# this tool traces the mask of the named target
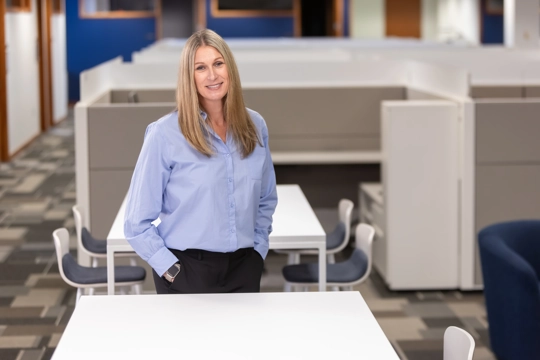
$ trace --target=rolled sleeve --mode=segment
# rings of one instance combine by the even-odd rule
[[[268,130],[264,121],[261,117],[262,123],[262,136],[263,144],[266,150],[266,157],[265,166],[263,173],[261,187],[261,193],[258,211],[255,226],[255,233],[254,246],[255,250],[259,252],[263,258],[266,258],[269,248],[269,236],[272,231],[273,214],[277,205],[277,194],[275,172],[272,161],[271,156],[268,139]]]
[[[159,128],[155,122],[147,127],[143,144],[132,178],[127,200],[124,227],[124,231],[126,238],[138,255],[144,260],[160,275],[161,275],[178,260],[166,246],[157,229],[152,222],[158,218],[162,209],[163,193],[170,176],[171,169],[168,145],[161,134]]]

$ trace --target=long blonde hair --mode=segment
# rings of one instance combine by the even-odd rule
[[[227,131],[231,132],[233,138],[238,145],[243,157],[250,155],[257,145],[261,143],[255,126],[245,107],[242,92],[239,74],[234,58],[230,49],[223,39],[212,30],[204,29],[193,34],[187,41],[183,49],[180,62],[178,85],[176,95],[176,99],[178,111],[178,119],[181,131],[190,145],[203,154],[210,157],[214,152],[209,136],[208,127],[200,113],[201,107],[199,100],[194,78],[195,64],[195,56],[197,49],[203,46],[210,46],[216,49],[222,56],[227,68],[229,79],[229,89],[224,98],[224,117],[227,123]]]

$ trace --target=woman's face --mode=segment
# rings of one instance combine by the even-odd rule
[[[208,46],[202,46],[196,51],[195,58],[195,63],[194,76],[196,87],[202,103],[205,103],[221,101],[228,91],[229,85],[229,81],[227,67],[222,56],[214,47]]]

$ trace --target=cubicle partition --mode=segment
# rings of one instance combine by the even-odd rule
[[[540,143],[537,138],[540,131],[540,99],[507,99],[475,100],[475,132],[476,136],[475,163],[475,194],[474,198],[475,234],[486,226],[498,222],[522,219],[540,219]],[[477,285],[482,285],[482,280],[478,249],[475,245],[476,268],[474,280]]]
[[[94,104],[88,107],[88,160],[89,164],[88,175],[89,206],[88,213],[91,220],[90,226],[97,237],[105,238],[109,230],[128,189],[131,178],[141,147],[146,127],[151,123],[175,109],[175,103],[168,103],[125,104]]]
[[[379,231],[374,246],[375,265],[392,289],[476,289],[482,286],[476,247],[476,232],[488,223],[520,217],[537,217],[539,200],[534,197],[534,185],[540,178],[534,144],[537,122],[533,119],[540,109],[534,97],[540,90],[531,59],[510,61],[506,66],[529,64],[512,81],[513,68],[495,74],[491,82],[487,73],[498,71],[500,65],[493,65],[481,70],[480,61],[496,54],[513,60],[517,55],[497,51],[479,53],[472,70],[448,66],[431,54],[422,56],[435,58],[432,62],[397,59],[395,55],[384,57],[370,56],[339,62],[326,58],[309,62],[265,61],[258,59],[239,63],[246,105],[262,114],[268,124],[273,161],[277,166],[334,164],[351,166],[382,163],[381,208],[374,215]],[[98,236],[106,235],[128,186],[147,125],[175,108],[174,97],[178,64],[126,64],[116,59],[81,74],[81,101],[76,108],[77,201],[86,213],[87,226]],[[512,95],[515,99],[484,100],[479,98]],[[406,50],[417,55],[421,51]]]

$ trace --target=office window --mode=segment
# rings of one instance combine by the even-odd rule
[[[6,0],[6,11],[23,12],[30,12],[31,10],[31,0]]]
[[[217,17],[242,17],[265,16],[292,16],[295,9],[296,0],[212,0],[211,6],[212,16]]]
[[[79,5],[80,18],[125,18],[148,17],[156,17],[156,11],[155,0],[80,0]]]

